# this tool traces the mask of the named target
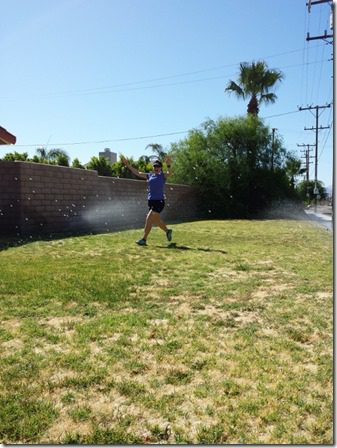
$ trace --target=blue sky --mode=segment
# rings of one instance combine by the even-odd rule
[[[236,80],[240,62],[264,59],[270,68],[280,69],[286,76],[275,92],[279,98],[275,104],[261,107],[260,115],[270,127],[276,128],[288,150],[303,155],[297,144],[314,144],[316,132],[303,129],[315,126],[314,110],[298,112],[298,105],[303,107],[330,104],[333,98],[332,75],[332,45],[323,40],[306,41],[307,31],[312,36],[322,35],[326,29],[330,34],[330,5],[326,4],[312,6],[310,15],[304,0],[59,0],[1,0],[2,22],[0,32],[1,70],[0,125],[18,137],[16,147],[0,146],[0,156],[14,150],[34,155],[37,147],[63,148],[73,160],[76,156],[84,164],[105,148],[135,158],[150,153],[146,146],[150,143],[158,143],[168,150],[170,143],[184,138],[189,130],[197,128],[208,118],[235,117],[246,113],[246,103],[223,92],[229,79]],[[332,185],[332,128],[319,131],[318,164],[318,177],[327,186]],[[320,109],[319,126],[332,125],[332,108]],[[309,176],[314,179],[314,163]]]

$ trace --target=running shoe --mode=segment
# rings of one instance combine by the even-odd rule
[[[169,241],[173,240],[172,239],[172,229],[168,229],[170,230],[167,230],[166,234],[168,242]]]
[[[141,239],[137,241],[136,240],[136,244],[141,245],[139,246],[143,246],[147,245],[147,244],[145,239]]]

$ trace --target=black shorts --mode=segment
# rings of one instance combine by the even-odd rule
[[[159,213],[163,210],[165,205],[165,201],[163,200],[148,200],[148,202],[149,210],[153,210],[155,212]]]

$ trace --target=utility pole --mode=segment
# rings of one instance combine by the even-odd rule
[[[304,130],[315,130],[315,186],[314,190],[315,200],[315,207],[317,210],[317,197],[319,193],[317,186],[318,162],[318,131],[320,130],[329,128],[331,126],[324,126],[326,127],[320,126],[321,127],[318,126],[319,116],[319,109],[323,109],[331,107],[331,103],[327,105],[323,106],[317,106],[319,105],[306,107],[305,108],[299,107],[300,112],[301,111],[306,110],[310,111],[314,109],[315,111],[316,121],[316,125],[315,127],[307,128],[305,126]]]
[[[312,40],[323,39],[325,40],[330,39],[332,40],[327,42],[333,45],[333,49],[332,60],[335,60],[334,30],[335,14],[335,6],[336,8],[335,0],[309,0],[306,4],[308,8],[308,11],[310,14],[312,6],[317,5],[328,3],[331,7],[330,18],[330,29],[333,33],[328,34],[326,29],[323,35],[314,36],[310,36],[308,31],[306,39],[308,41]],[[333,213],[335,206],[335,180],[336,182],[335,175],[336,151],[335,140],[333,146],[333,171],[332,175],[333,179]],[[315,177],[315,189],[317,193],[317,153],[318,139],[317,135],[318,131],[318,111],[316,108],[316,129],[316,149]],[[333,135],[335,135],[336,128],[335,119],[335,110],[336,106],[334,104],[333,111]],[[335,84],[333,81],[333,93],[335,99]],[[314,203],[317,205],[317,195]],[[337,255],[336,257],[336,263],[337,261]],[[334,76],[332,74],[332,79]]]
[[[275,130],[276,132],[277,128],[272,128],[272,146],[271,163],[271,171],[274,171],[274,161],[275,145]]]
[[[310,147],[314,147],[316,145],[314,144],[297,144],[298,147],[305,147],[308,149],[304,150],[305,156],[304,155],[305,160],[306,172],[306,181],[309,182],[309,167],[312,162],[310,162],[310,159],[315,157],[311,156],[310,155]],[[301,152],[303,152],[302,150]],[[303,159],[303,156],[302,157]]]
[[[311,6],[318,5],[318,4],[329,3],[331,6],[332,12],[331,10],[332,15],[333,13],[334,2],[331,0],[309,0],[306,4],[308,7],[308,11],[310,14],[311,10]],[[308,31],[306,40],[308,41],[312,40],[325,39],[333,38],[333,34],[329,34],[328,35],[327,30],[325,30],[324,35],[315,36],[311,37]]]

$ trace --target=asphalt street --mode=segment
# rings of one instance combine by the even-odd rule
[[[304,210],[309,219],[323,226],[328,229],[328,230],[333,231],[333,217],[332,208],[333,207],[329,206],[314,205],[309,207]]]

